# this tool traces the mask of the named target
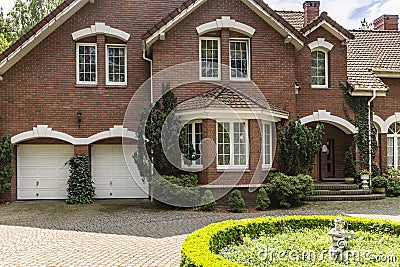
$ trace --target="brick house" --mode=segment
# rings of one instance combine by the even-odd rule
[[[201,154],[201,158],[184,167],[198,172],[200,184],[215,184],[219,186],[236,182],[242,187],[263,182],[267,172],[275,167],[274,148],[276,138],[275,127],[281,127],[287,120],[299,117],[303,123],[313,126],[318,122],[325,124],[324,149],[317,156],[312,178],[322,181],[343,181],[344,152],[353,145],[353,135],[357,130],[346,118],[342,105],[344,101],[340,82],[347,83],[353,96],[374,97],[374,124],[379,133],[379,150],[375,160],[383,169],[386,165],[398,167],[399,161],[400,114],[397,105],[400,70],[397,60],[400,53],[397,16],[385,15],[375,20],[375,30],[347,30],[319,9],[319,1],[305,1],[302,12],[273,10],[260,0],[199,0],[141,1],[67,0],[0,56],[0,133],[10,135],[15,146],[14,153],[15,174],[11,189],[2,197],[7,200],[42,199],[62,199],[66,197],[66,182],[69,172],[63,165],[73,154],[84,153],[89,154],[97,198],[145,198],[148,185],[143,183],[132,158],[123,156],[123,140],[130,140],[130,145],[125,154],[131,155],[136,149],[136,129],[141,110],[160,95],[161,82],[170,82],[180,104],[177,111],[187,130],[187,139]]]

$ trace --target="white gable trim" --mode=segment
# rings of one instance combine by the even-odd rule
[[[289,36],[291,37],[290,42],[295,46],[296,50],[300,50],[305,44],[299,39],[288,29],[264,10],[253,0],[240,0],[262,18],[276,30],[285,38]],[[181,21],[203,4],[207,0],[197,0],[173,19],[163,26],[149,37],[145,40],[146,48],[148,48],[162,36],[165,36],[165,32],[166,32],[172,28]]]
[[[102,34],[120,39],[126,42],[130,39],[130,34],[118,29],[105,25],[105,23],[96,22],[95,25],[90,26],[92,27],[82,29],[72,33],[72,37],[74,41],[76,41],[80,39],[92,36]]]
[[[206,23],[201,25],[196,28],[198,34],[201,35],[212,31],[219,30],[223,28],[227,28],[231,30],[236,31],[243,34],[248,36],[251,37],[253,36],[256,30],[252,27],[243,23],[237,22],[229,17],[230,16],[222,16],[222,18],[211,22]]]
[[[315,31],[317,29],[322,26],[323,28],[329,32],[334,36],[341,41],[346,41],[350,40],[349,38],[335,28],[325,20],[324,20],[306,32],[304,35],[307,36],[311,33]]]
[[[328,123],[333,125],[337,127],[347,134],[353,134],[357,133],[357,130],[355,126],[346,120],[337,116],[331,115],[331,113],[326,111],[327,110],[318,110],[317,112],[313,112],[313,114],[302,118],[300,120],[301,124],[307,124],[307,123],[319,121]]]
[[[0,75],[2,75],[27,54],[55,30],[66,21],[73,15],[91,0],[76,0],[47,23],[37,32],[22,44],[14,51],[0,62]]]
[[[15,144],[32,139],[39,138],[52,138],[64,141],[69,143],[73,145],[88,145],[101,140],[111,138],[117,137],[126,138],[137,140],[136,133],[128,130],[121,125],[117,125],[107,131],[101,132],[93,135],[87,138],[75,138],[70,135],[61,132],[55,131],[47,125],[38,125],[37,127],[33,127],[33,130],[21,133],[16,135],[11,138],[11,143]]]
[[[400,112],[397,112],[393,115],[387,118],[384,122],[381,133],[383,133],[387,134],[391,125],[396,122],[399,122],[400,120]],[[375,121],[375,117],[374,115],[374,119]]]
[[[308,45],[311,51],[313,51],[317,49],[321,49],[325,51],[326,52],[331,51],[334,45],[326,41],[325,42],[325,38],[318,38],[316,41],[312,42]]]

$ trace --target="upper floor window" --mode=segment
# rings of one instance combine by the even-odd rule
[[[200,70],[200,78],[204,79],[215,80],[220,80],[220,39],[218,38],[209,38],[203,37],[205,38],[200,38],[200,65],[201,63]]]
[[[328,86],[328,53],[321,50],[316,50],[311,53],[311,75],[312,81],[311,83],[313,88],[327,88]]]
[[[222,168],[235,167],[247,167],[248,163],[248,148],[249,146],[248,141],[247,126],[247,122],[240,122],[233,121],[229,122],[217,122],[217,159],[218,167]]]
[[[106,83],[109,85],[127,85],[127,62],[126,49],[126,45],[107,45],[106,50],[106,76],[107,78]]]
[[[78,43],[76,51],[77,73],[77,84],[97,84],[97,44],[90,44]]]
[[[230,75],[231,79],[246,80],[250,79],[250,66],[249,39],[230,39]]]

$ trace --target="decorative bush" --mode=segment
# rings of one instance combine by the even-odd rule
[[[153,180],[152,184],[153,190],[153,195],[157,201],[164,203],[170,206],[174,206],[181,207],[185,202],[185,206],[190,207],[200,206],[200,195],[199,191],[197,187],[198,181],[198,176],[191,174],[189,175],[182,175],[178,177],[172,176],[162,176],[164,177],[156,176]]]
[[[386,175],[390,178],[396,179],[397,178],[400,176],[400,170],[398,169],[393,168],[389,168],[386,172],[385,175]]]
[[[206,211],[210,211],[214,210],[216,203],[215,199],[211,190],[207,189],[207,191],[206,189],[203,196],[201,199],[201,210]]]
[[[311,173],[316,154],[320,149],[322,145],[322,134],[324,128],[322,124],[318,124],[313,132],[308,126],[302,125],[299,120],[291,120],[287,126],[283,130],[279,132],[278,138],[279,154],[278,164],[280,171],[288,175],[297,175],[301,173]]]
[[[355,163],[353,159],[353,154],[351,148],[349,148],[349,149],[345,154],[345,159],[343,173],[344,171],[344,177],[347,178],[354,178],[356,174],[356,168]]]
[[[66,162],[66,165],[69,165],[70,169],[70,176],[68,180],[68,184],[67,193],[68,191],[67,202],[69,204],[89,204],[94,202],[95,189],[93,185],[94,183],[91,176],[89,169],[89,160],[87,155],[83,154],[78,154],[80,155],[76,155]]]
[[[391,178],[392,179],[388,179],[388,182],[386,190],[386,195],[389,197],[399,197],[400,195],[400,180]]]
[[[8,136],[0,136],[0,194],[4,193],[6,189],[10,188],[10,182],[12,177],[14,173],[12,164],[13,150],[12,152],[13,146],[11,142],[11,138]]]
[[[257,208],[261,210],[267,210],[271,203],[271,202],[265,189],[262,187],[261,189],[260,187],[256,200]]]
[[[332,216],[288,216],[286,217],[268,217],[248,219],[236,221],[231,220],[213,224],[192,233],[184,242],[182,246],[180,266],[189,266],[193,267],[200,266],[212,266],[237,267],[242,265],[230,261],[216,254],[224,248],[233,244],[242,244],[245,237],[252,238],[257,238],[265,233],[274,234],[280,234],[284,232],[293,231],[304,229],[317,229],[325,227],[332,227],[332,221],[336,218]],[[345,220],[349,230],[358,231],[362,231],[373,234],[384,234],[398,237],[400,234],[400,223],[380,220],[356,218],[345,217]],[[327,243],[327,250],[331,244]],[[380,265],[370,265],[374,267]]]
[[[288,176],[282,173],[276,173],[271,175],[271,179],[267,183],[266,189],[267,193],[270,198],[273,205],[279,207],[289,208],[293,206],[297,206],[301,205],[301,200],[307,196],[312,194],[313,190],[313,181],[310,175],[306,175]]]
[[[236,189],[232,191],[228,201],[230,209],[235,212],[243,212],[243,210],[245,206],[245,201],[241,195],[241,192],[237,189]]]
[[[388,178],[381,176],[375,176],[377,177],[373,177],[371,183],[372,183],[372,187],[377,188],[386,188],[388,184]]]

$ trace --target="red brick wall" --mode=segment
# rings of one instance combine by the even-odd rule
[[[400,96],[400,84],[398,79],[382,79],[382,80],[389,88],[388,92],[386,93],[386,97],[377,97],[373,102],[373,110],[375,114],[379,116],[385,121],[388,117],[392,116],[396,112],[400,112],[399,102]]]

